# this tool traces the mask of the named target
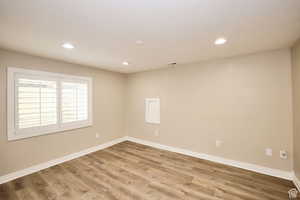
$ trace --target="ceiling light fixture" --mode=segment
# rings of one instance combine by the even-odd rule
[[[125,61],[121,64],[128,66],[130,64],[126,61]]]
[[[222,45],[226,43],[227,41],[227,39],[222,37],[223,38],[217,38],[215,41],[215,45]]]
[[[70,43],[63,43],[62,46],[63,48],[68,49],[73,49],[74,47],[75,46]]]

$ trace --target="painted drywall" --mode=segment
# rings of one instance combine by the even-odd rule
[[[300,40],[299,40],[292,49],[292,67],[293,97],[293,101],[294,131],[293,145],[294,149],[294,171],[298,179],[300,179],[300,146],[298,141],[300,141]]]
[[[293,152],[291,66],[291,53],[289,49],[284,49],[221,60],[188,65],[181,65],[171,68],[125,75],[87,67],[28,55],[0,49],[0,176],[95,146],[126,135],[193,151],[283,170],[291,171]],[[15,141],[7,142],[6,129],[6,71],[8,66],[27,68],[73,75],[90,76],[94,81],[93,95],[94,115],[94,125],[91,127]],[[154,125],[145,123],[144,98],[161,97],[161,125]],[[281,149],[289,151],[289,159],[283,160],[278,157]],[[273,148],[273,157],[267,157],[264,153],[265,148]],[[215,145],[216,140],[223,141],[222,145],[217,149]],[[95,138],[96,132],[100,133],[100,138]],[[299,49],[297,54],[299,59]]]
[[[126,79],[125,75],[79,65],[70,64],[53,60],[36,57],[4,50],[0,50],[0,176],[38,164],[92,147],[112,140],[123,136],[124,132],[124,128],[125,88]],[[88,76],[93,78],[93,126],[64,132],[30,138],[14,141],[8,141],[6,133],[6,75],[7,67],[17,67],[40,70],[44,71],[62,73],[73,75]],[[99,138],[94,137],[96,133],[100,134]]]
[[[126,134],[130,136],[167,145],[235,160],[288,171],[292,170],[292,142],[293,136],[292,117],[291,60],[290,48],[282,50],[273,51],[203,63],[179,66],[153,71],[130,74],[127,79],[126,108]],[[158,96],[161,100],[161,125],[145,124],[145,98],[152,98]],[[279,158],[279,150],[287,150],[290,157],[286,160]],[[265,156],[265,148],[273,148],[273,157]],[[220,147],[216,147],[216,140],[223,141]]]

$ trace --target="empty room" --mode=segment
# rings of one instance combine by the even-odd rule
[[[300,0],[0,0],[0,200],[293,200],[300,199]]]

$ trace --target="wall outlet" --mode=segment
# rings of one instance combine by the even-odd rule
[[[154,132],[155,137],[156,136],[159,136],[159,130],[157,128]]]
[[[216,147],[220,147],[223,143],[224,142],[220,140],[216,140]]]
[[[265,155],[270,156],[272,156],[272,149],[270,148],[266,148],[265,151]]]
[[[289,158],[288,157],[288,155],[287,151],[283,150],[280,150],[280,158],[285,159]]]
[[[99,138],[100,136],[99,132],[98,134],[97,132],[95,135],[96,138]]]

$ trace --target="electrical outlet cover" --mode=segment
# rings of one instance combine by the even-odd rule
[[[280,158],[285,159],[289,158],[288,157],[288,153],[286,151],[282,150],[280,152]]]
[[[216,147],[220,147],[222,145],[223,141],[219,140],[216,140]]]
[[[267,148],[266,150],[265,148],[265,154],[268,156],[272,156],[272,149],[271,148]]]

